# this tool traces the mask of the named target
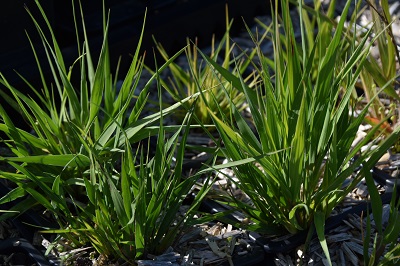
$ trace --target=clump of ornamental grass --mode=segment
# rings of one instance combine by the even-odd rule
[[[197,197],[187,213],[181,217],[175,216],[184,199],[197,181],[198,176],[186,177],[181,173],[186,139],[191,124],[190,116],[193,111],[188,111],[182,125],[163,127],[162,118],[171,113],[188,99],[147,116],[141,115],[148,98],[150,85],[159,78],[159,73],[184,50],[179,52],[158,69],[144,85],[139,83],[144,65],[144,58],[139,55],[144,27],[130,65],[120,88],[116,87],[115,77],[111,71],[108,47],[108,20],[104,10],[104,39],[97,63],[93,62],[89,42],[85,30],[85,22],[81,8],[83,36],[82,44],[77,32],[78,57],[72,66],[67,67],[51,26],[40,4],[36,1],[48,31],[48,35],[28,10],[41,38],[52,73],[52,82],[42,72],[42,62],[36,59],[43,88],[37,89],[24,79],[27,85],[36,96],[36,101],[8,83],[7,79],[0,72],[0,83],[8,92],[0,92],[16,110],[18,115],[9,116],[0,103],[0,130],[8,137],[2,141],[16,156],[0,157],[0,161],[8,163],[13,169],[0,171],[0,177],[14,183],[9,193],[0,198],[0,203],[15,201],[15,205],[8,212],[1,215],[0,220],[8,219],[17,213],[22,213],[31,208],[39,206],[55,220],[59,227],[46,231],[56,233],[66,238],[76,247],[91,245],[102,255],[132,261],[153,252],[160,253],[173,242],[200,201]],[[150,158],[138,143],[158,134],[154,158]],[[16,119],[24,119],[31,130],[22,129],[15,126]],[[80,82],[76,87],[71,81],[73,74],[78,74]],[[201,198],[208,189],[205,185],[196,196]],[[139,96],[135,97],[134,91],[141,89]],[[36,57],[36,50],[32,44],[33,53]]]
[[[174,117],[178,123],[181,121],[188,109],[196,102],[194,112],[198,122],[204,125],[209,125],[212,121],[211,117],[206,107],[213,111],[214,115],[220,112],[229,117],[232,112],[232,108],[231,101],[242,112],[246,107],[245,97],[243,93],[230,83],[221,75],[215,74],[209,64],[208,65],[198,53],[197,43],[187,38],[187,44],[185,52],[187,64],[179,64],[172,61],[168,66],[168,71],[165,79],[161,79],[161,83],[163,87],[169,94],[175,102],[180,102],[184,99],[200,93],[200,97],[193,98],[182,104],[182,107],[175,112]],[[248,53],[244,52],[236,56],[232,57],[232,52],[234,49],[239,50],[230,39],[230,29],[234,20],[229,21],[228,10],[226,7],[226,30],[219,43],[215,43],[215,35],[213,37],[209,56],[215,61],[221,62],[222,67],[236,76],[245,76],[244,81],[252,88],[256,82],[258,77],[252,73],[245,73],[251,63],[256,53],[255,49]],[[161,44],[155,41],[157,49],[164,60],[169,61],[170,57]],[[230,101],[226,97],[226,93],[230,95]],[[155,71],[148,69],[153,73]]]
[[[247,228],[266,234],[274,235],[298,232],[315,228],[327,259],[329,254],[324,235],[325,221],[332,211],[360,181],[364,177],[363,172],[355,172],[361,166],[368,171],[399,137],[400,126],[393,130],[392,134],[381,141],[373,138],[379,127],[375,126],[361,142],[352,146],[356,133],[368,111],[369,103],[359,112],[349,102],[370,47],[367,42],[368,34],[359,41],[354,38],[349,42],[344,36],[345,22],[351,1],[347,2],[339,21],[327,35],[325,31],[315,37],[314,42],[307,42],[302,16],[300,11],[301,34],[300,45],[296,40],[289,10],[289,1],[280,2],[281,15],[278,14],[278,1],[275,2],[270,38],[273,44],[274,56],[272,61],[265,58],[258,45],[258,56],[260,60],[255,66],[262,80],[255,88],[249,88],[242,78],[232,75],[211,58],[202,54],[214,71],[217,78],[221,74],[224,79],[244,93],[253,118],[255,131],[249,127],[246,120],[231,102],[235,123],[221,112],[217,116],[212,109],[208,109],[221,138],[219,149],[228,160],[227,164],[215,166],[215,170],[232,167],[237,179],[230,180],[250,197],[251,203],[244,203],[234,197],[222,198],[222,201],[241,210],[252,222]],[[376,148],[361,152],[361,147],[369,143],[376,144]],[[256,45],[259,40],[248,30]],[[298,1],[298,8],[302,9],[302,1]],[[310,49],[305,49],[306,44],[311,45]],[[347,53],[341,53],[345,46]],[[349,178],[354,172],[356,177]],[[229,92],[225,95],[229,100]]]

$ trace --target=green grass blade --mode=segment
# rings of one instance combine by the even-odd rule
[[[67,154],[63,155],[40,155],[20,157],[0,157],[0,161],[21,162],[29,163],[33,163],[45,165],[59,166],[80,167],[88,166],[90,164],[90,160],[87,156],[80,154],[76,155],[72,154]]]
[[[382,201],[378,191],[372,177],[372,175],[370,171],[364,168],[363,169],[363,170],[366,182],[368,187],[368,191],[371,199],[371,203],[372,211],[377,231],[378,234],[382,235],[383,230],[382,225]]]
[[[328,248],[325,236],[325,215],[321,212],[316,212],[315,214],[314,221],[317,234],[322,248],[329,265],[331,266],[332,264]]]

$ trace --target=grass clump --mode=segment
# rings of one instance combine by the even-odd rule
[[[169,74],[166,78],[161,80],[162,87],[170,94],[174,102],[180,102],[184,99],[191,97],[193,98],[182,105],[182,107],[175,114],[175,119],[179,124],[187,111],[195,102],[195,107],[194,111],[198,123],[205,125],[209,125],[212,121],[211,117],[205,107],[210,108],[215,115],[221,112],[226,116],[230,116],[232,112],[232,106],[226,95],[227,93],[235,107],[242,111],[246,106],[245,97],[243,93],[231,84],[220,75],[216,76],[209,64],[204,61],[198,52],[197,44],[188,39],[187,40],[186,50],[185,48],[187,64],[180,64],[173,62],[168,65]],[[226,7],[226,31],[219,43],[215,43],[214,35],[211,45],[210,57],[214,60],[221,64],[222,67],[236,76],[245,76],[244,80],[251,88],[257,83],[257,77],[252,73],[245,73],[256,53],[254,49],[249,53],[242,52],[238,55],[233,55],[232,51],[240,49],[230,40],[230,29],[234,20],[229,21],[228,10]],[[156,46],[163,59],[167,61],[171,59],[161,44],[156,42]],[[199,93],[200,97],[192,97]],[[148,69],[153,73],[155,71]]]
[[[93,61],[88,38],[86,37],[84,16],[81,8],[83,36],[82,44],[77,31],[78,58],[69,69],[64,63],[63,55],[40,3],[35,1],[50,34],[45,33],[28,10],[41,38],[52,73],[52,86],[42,72],[42,62],[36,60],[42,80],[42,89],[38,90],[25,81],[38,100],[29,97],[7,82],[7,78],[0,74],[0,83],[9,91],[1,93],[20,114],[20,118],[10,117],[0,104],[0,129],[7,137],[3,142],[15,156],[0,157],[0,161],[7,162],[13,170],[0,170],[0,177],[14,183],[11,191],[0,199],[0,203],[14,201],[18,202],[6,213],[0,216],[0,221],[33,208],[49,213],[59,227],[43,231],[64,236],[75,248],[90,244],[99,254],[116,259],[121,258],[131,262],[152,253],[161,253],[174,242],[209,187],[202,188],[190,205],[190,210],[180,217],[176,215],[182,203],[197,181],[198,175],[187,177],[182,171],[185,143],[191,124],[190,109],[179,126],[163,127],[163,117],[170,114],[188,99],[147,116],[141,115],[148,98],[150,85],[160,78],[158,74],[184,50],[179,52],[158,69],[144,85],[138,83],[144,67],[143,58],[139,54],[144,28],[144,24],[136,51],[120,88],[116,88],[116,81],[111,70],[108,47],[108,20],[104,9],[104,40],[96,65]],[[149,138],[158,135],[154,157],[150,157],[150,151],[142,147]],[[30,129],[17,128],[14,124],[15,119],[25,119]],[[79,84],[72,84],[73,74],[79,74]],[[136,98],[134,90],[141,90]],[[32,45],[34,56],[36,51]]]
[[[379,127],[375,126],[362,142],[354,146],[352,145],[359,127],[368,111],[369,103],[358,113],[349,102],[370,47],[365,36],[356,46],[356,39],[349,41],[344,38],[345,28],[345,21],[351,1],[348,1],[337,25],[330,31],[322,31],[318,33],[309,49],[305,49],[307,41],[306,30],[302,28],[300,44],[296,40],[289,10],[289,1],[276,2],[270,34],[274,49],[273,67],[259,49],[258,73],[263,81],[254,89],[249,88],[242,79],[227,72],[209,57],[203,55],[218,75],[222,76],[245,94],[254,121],[255,133],[248,125],[237,109],[233,108],[235,123],[221,113],[214,115],[210,107],[209,112],[221,137],[223,145],[219,147],[229,162],[215,168],[232,167],[238,180],[233,182],[251,198],[251,204],[241,202],[233,197],[228,197],[227,204],[235,206],[248,215],[252,222],[249,229],[273,235],[312,230],[314,224],[326,257],[330,259],[324,235],[324,222],[332,211],[359,182],[363,177],[363,173],[359,172],[354,179],[346,179],[360,166],[366,169],[371,169],[377,161],[399,137],[400,129],[396,128],[391,135],[378,145],[378,149],[369,149],[361,154],[361,147],[372,140]],[[298,1],[298,8],[302,9],[302,1]],[[255,43],[259,41],[249,32]],[[277,12],[280,3],[281,17]],[[344,46],[347,53],[342,53]]]

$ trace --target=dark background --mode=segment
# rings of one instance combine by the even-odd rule
[[[147,13],[144,39],[142,45],[142,51],[146,50],[146,64],[152,66],[154,56],[153,51],[154,43],[152,36],[163,45],[170,54],[182,48],[186,43],[186,37],[193,39],[197,36],[200,47],[211,44],[212,33],[216,35],[217,40],[225,32],[225,4],[229,9],[229,17],[234,19],[231,36],[244,28],[244,20],[251,25],[255,16],[269,13],[269,0],[146,0],[105,0],[106,9],[110,11],[109,42],[111,61],[112,66],[116,66],[118,59],[121,55],[122,63],[119,73],[124,73],[124,69],[130,62],[130,55],[134,53],[137,46],[138,37],[142,28],[146,7]],[[33,13],[35,18],[42,24],[44,29],[43,21],[34,0],[4,0],[0,12],[0,25],[2,39],[0,43],[0,71],[12,85],[21,90],[27,87],[14,71],[17,71],[24,77],[33,84],[40,84],[38,79],[39,75],[34,57],[26,35],[25,30],[33,41],[39,57],[46,68],[47,62],[39,36],[33,23],[24,7],[25,6]],[[50,21],[62,50],[67,67],[76,59],[77,55],[75,32],[71,0],[42,0],[40,2]],[[89,37],[92,56],[97,56],[103,39],[102,32],[103,10],[101,0],[81,0],[87,30]],[[79,12],[77,0],[75,0],[76,12]]]

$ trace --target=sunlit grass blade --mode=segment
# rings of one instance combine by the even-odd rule
[[[80,154],[76,155],[70,154],[64,155],[41,155],[21,157],[0,157],[0,160],[16,162],[34,163],[48,165],[59,166],[63,166],[78,167],[76,166],[84,167],[89,165],[90,161],[86,156]]]

